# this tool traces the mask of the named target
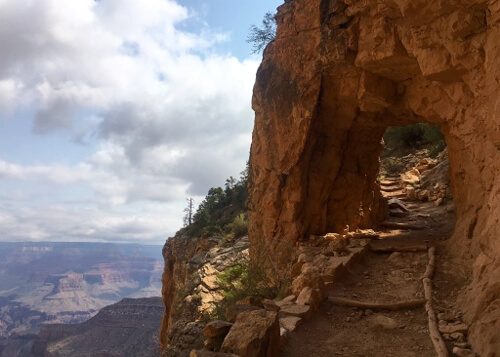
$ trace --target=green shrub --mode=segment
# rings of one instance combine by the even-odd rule
[[[405,166],[401,161],[392,157],[389,157],[383,161],[383,166],[387,173],[393,175],[400,173],[404,170]]]
[[[242,213],[237,216],[234,219],[231,223],[226,226],[229,231],[232,235],[232,237],[237,238],[244,236],[248,234],[248,231],[249,223],[245,216],[246,215]]]
[[[211,237],[221,235],[223,232],[221,227],[217,224],[212,224],[203,228],[203,236],[206,237]]]
[[[388,127],[383,137],[386,149],[383,155],[384,157],[391,156],[403,156],[411,152],[416,149],[428,149],[432,156],[435,156],[446,147],[444,137],[440,130],[439,126],[426,123],[418,123],[416,124],[403,127]]]
[[[403,127],[389,127],[384,135],[384,141],[388,147],[403,146],[409,148],[419,148],[427,144],[434,144],[444,140],[444,137],[439,128],[439,126],[426,123],[420,123]]]
[[[292,265],[281,264],[277,264],[277,259],[269,254],[269,248],[267,244],[262,244],[253,248],[252,260],[247,256],[243,257],[217,276],[218,287],[223,290],[223,299],[217,303],[217,305],[212,313],[212,318],[224,319],[227,308],[234,305],[237,301],[249,296],[272,299],[277,297],[281,298],[285,296],[288,291],[290,283],[289,274]],[[289,248],[295,252],[295,247],[291,245],[283,244],[283,249],[286,255],[291,254]]]
[[[431,147],[429,149],[429,156],[432,158],[436,158],[440,152],[441,153],[446,147],[446,144],[444,140],[444,139],[435,144]]]

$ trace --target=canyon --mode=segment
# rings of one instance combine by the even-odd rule
[[[22,243],[0,243],[0,356],[21,356],[28,352],[42,325],[54,324],[64,329],[67,324],[77,324],[92,318],[103,308],[117,302],[126,297],[133,298],[160,297],[161,293],[161,273],[163,269],[161,258],[161,247],[124,244],[26,242]]]
[[[92,318],[82,323],[69,325],[57,324],[47,324],[42,327],[32,347],[30,356],[43,356],[47,357],[68,356],[137,357],[142,356],[147,357],[157,355],[159,351],[158,336],[158,327],[161,321],[164,308],[160,297],[151,297],[149,298],[124,299],[117,303],[104,307]]]

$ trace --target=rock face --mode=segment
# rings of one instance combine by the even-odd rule
[[[168,239],[165,244],[163,250],[165,265],[162,280],[163,284],[162,293],[165,309],[160,332],[161,349],[169,356],[187,356],[192,348],[203,348],[203,337],[202,332],[206,322],[201,318],[211,312],[222,298],[221,290],[217,283],[217,275],[225,270],[236,261],[248,256],[248,236],[236,238],[227,244],[221,244],[221,237],[201,238],[182,236],[177,236]]]
[[[347,225],[352,229],[375,226],[379,217],[379,188],[376,183],[382,136],[388,126],[427,122],[439,125],[448,145],[452,192],[456,204],[457,224],[449,247],[473,270],[471,288],[464,304],[471,327],[469,340],[482,356],[500,351],[500,283],[496,277],[500,276],[500,179],[500,51],[500,2],[491,0],[417,0],[413,1],[393,0],[288,0],[277,10],[277,38],[266,48],[254,88],[253,107],[256,113],[251,154],[249,183],[250,205],[250,241],[257,244],[265,241],[277,259],[281,257],[280,245],[331,232],[339,232]]]
[[[209,243],[205,240],[199,239],[191,239],[184,237],[167,239],[162,251],[165,263],[162,278],[162,297],[165,307],[163,318],[160,331],[160,342],[162,349],[166,348],[168,340],[168,333],[172,323],[172,319],[171,315],[176,294],[179,283],[185,283],[188,272],[188,268],[186,262],[188,262]]]

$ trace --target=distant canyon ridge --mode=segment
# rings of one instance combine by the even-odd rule
[[[37,334],[42,324],[67,323],[78,323],[88,320],[104,307],[117,302],[125,297],[132,298],[157,297],[161,296],[161,273],[163,269],[160,246],[122,244],[75,243],[0,243],[0,355],[9,340],[17,339]]]

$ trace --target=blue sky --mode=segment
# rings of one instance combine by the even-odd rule
[[[251,94],[260,56],[250,55],[252,45],[245,42],[251,24],[260,25],[263,15],[279,6],[282,1],[200,0],[99,0],[0,0],[0,155],[0,241],[105,241],[161,244],[180,227],[187,196],[199,203],[210,187],[221,186],[229,175],[238,176],[248,157],[253,121]]]

